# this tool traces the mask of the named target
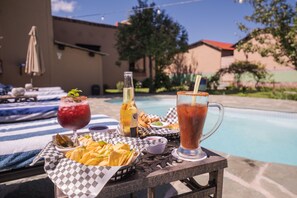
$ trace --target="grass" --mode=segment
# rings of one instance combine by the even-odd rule
[[[114,89],[107,89],[106,88],[105,93],[113,94],[117,94],[122,93],[122,90]],[[135,92],[138,93],[149,93],[149,88],[135,88]]]
[[[226,95],[237,96],[246,97],[265,98],[276,99],[293,100],[297,101],[297,89],[277,89],[263,88],[265,89],[257,90],[253,89],[243,90],[238,90],[234,89],[230,90],[222,90],[210,91],[209,90],[210,94],[217,95]]]
[[[237,89],[223,90],[207,90],[210,94],[215,95],[227,95],[244,97],[265,98],[278,99],[289,100],[293,100],[297,101],[297,88],[285,89],[281,89],[264,88],[260,89],[262,90],[251,89],[241,90]],[[107,89],[106,88],[105,93],[112,94],[122,94],[122,91],[117,89]],[[137,93],[149,93],[149,88],[136,88],[135,91]],[[160,88],[156,90],[156,93],[168,92],[168,90],[164,88]],[[172,92],[175,92],[179,90],[177,89],[176,91],[174,88]]]

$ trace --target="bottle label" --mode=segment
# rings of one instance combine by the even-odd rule
[[[130,136],[133,137],[137,137],[137,127],[133,127],[133,129],[131,126],[130,131]]]
[[[138,124],[138,113],[133,113],[135,114],[132,114],[131,122],[130,131],[130,136],[133,137],[137,137],[138,135],[138,128],[137,130]]]

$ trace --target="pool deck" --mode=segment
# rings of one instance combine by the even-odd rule
[[[218,152],[220,154],[228,159],[228,168],[225,169],[224,176],[223,197],[228,198],[251,198],[264,198],[297,197],[297,166],[292,166],[273,163],[262,162],[234,156]],[[35,176],[37,177],[26,178],[19,180],[0,184],[0,197],[4,196],[11,197],[53,197],[53,185],[45,175]],[[210,101],[220,103],[227,107],[245,108],[252,109],[256,109],[297,113],[297,101],[289,101],[269,99],[247,98],[243,97],[221,96],[210,96]],[[109,95],[104,97],[93,98],[89,98],[92,114],[105,114],[114,118],[119,119],[119,109],[120,105],[114,104],[107,104],[103,101],[110,99]],[[188,189],[178,182],[173,182],[170,187],[168,185],[157,189],[157,197],[170,197],[170,195],[187,191]],[[176,97],[172,95],[154,95],[149,97],[172,98]],[[201,182],[205,181],[206,175],[196,178]],[[143,197],[141,193],[140,192],[139,197]]]

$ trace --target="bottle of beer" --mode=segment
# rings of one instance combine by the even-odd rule
[[[121,131],[122,135],[132,137],[137,137],[138,135],[138,128],[137,130],[138,122],[138,111],[135,102],[134,95],[133,76],[132,72],[124,72],[124,80],[123,97],[123,101],[120,112],[120,123]]]

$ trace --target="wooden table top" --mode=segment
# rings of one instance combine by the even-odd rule
[[[207,153],[208,156],[209,157],[201,161],[195,162],[189,162],[185,161],[173,162],[170,166],[171,160],[165,160],[165,165],[162,169],[161,167],[164,161],[151,158],[151,162],[144,160],[137,164],[135,173],[122,181],[110,182],[103,188],[98,197],[114,197],[123,195],[145,189],[149,188],[153,188],[160,185],[187,178],[206,173],[209,173],[214,171],[221,170],[227,167],[227,160],[223,157],[213,152],[203,148],[203,151]],[[164,158],[168,157],[173,158],[171,154],[172,149],[178,144],[174,143],[166,147],[165,155]],[[153,164],[151,163],[155,163],[156,167],[149,168],[148,164]],[[144,157],[149,158],[154,155]],[[162,155],[160,155],[162,159]],[[158,161],[160,162],[158,165]]]

